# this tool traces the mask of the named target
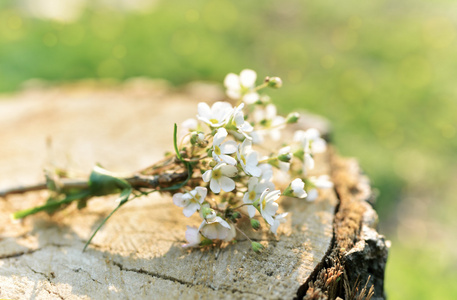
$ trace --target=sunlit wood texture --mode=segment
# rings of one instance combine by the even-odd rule
[[[293,199],[282,199],[281,210],[290,212],[287,222],[280,227],[278,238],[271,235],[265,227],[249,236],[268,246],[264,252],[257,254],[250,249],[250,243],[240,234],[237,243],[218,248],[191,251],[182,249],[186,225],[199,226],[199,217],[186,219],[179,208],[173,205],[170,198],[153,195],[129,202],[113,216],[95,238],[86,252],[82,252],[85,242],[99,223],[117,204],[114,197],[101,197],[90,201],[88,207],[81,211],[71,207],[52,216],[41,213],[27,218],[21,222],[12,222],[9,216],[12,212],[42,203],[46,197],[45,191],[10,196],[0,200],[0,272],[0,298],[63,298],[67,299],[94,298],[124,299],[129,298],[197,298],[292,299],[304,284],[322,267],[321,263],[333,245],[333,224],[338,201],[334,189],[323,190],[316,202]],[[111,171],[131,171],[140,169],[160,159],[165,151],[172,149],[173,124],[195,116],[197,101],[203,99],[222,100],[223,94],[212,86],[191,85],[183,92],[172,91],[163,82],[135,81],[118,87],[93,85],[89,83],[41,90],[30,90],[0,100],[0,138],[3,142],[0,148],[0,188],[21,184],[31,184],[42,180],[41,170],[45,164],[53,164],[88,174],[93,163],[98,162]],[[313,175],[331,174],[331,151],[317,156],[317,167]]]

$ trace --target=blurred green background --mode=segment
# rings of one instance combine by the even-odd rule
[[[314,1],[292,0],[276,1],[180,0],[108,0],[104,1],[68,0],[64,1],[38,0],[0,1],[0,92],[7,93],[19,90],[25,81],[35,78],[58,82],[90,78],[112,78],[120,80],[138,76],[166,79],[176,85],[198,80],[221,82],[228,72],[238,73],[245,68],[253,68],[262,77],[268,75],[281,76],[285,87],[270,94],[284,113],[301,107],[330,118],[334,128],[334,141],[342,155],[356,157],[380,193],[376,205],[381,220],[380,229],[392,242],[386,276],[386,289],[389,299],[457,299],[457,243],[456,232],[457,156],[457,2],[450,0],[426,1],[403,1],[383,0],[338,2],[325,0]]]

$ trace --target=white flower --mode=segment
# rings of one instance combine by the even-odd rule
[[[285,217],[289,214],[287,213],[283,213],[278,215],[274,218],[274,219],[273,225],[271,225],[270,229],[273,234],[276,234],[278,228],[281,223],[285,223],[286,221]]]
[[[272,189],[274,188],[274,184],[270,181],[264,180],[266,179],[259,180],[259,178],[255,177],[251,177],[248,182],[248,191],[244,194],[243,199],[243,203],[248,204],[252,204],[257,200],[259,199],[263,191],[267,189]],[[256,212],[256,208],[252,205],[248,205],[247,207],[247,211],[250,218],[254,217]]]
[[[185,237],[188,243],[181,246],[184,248],[193,247],[198,247],[201,242],[202,237],[199,231],[196,227],[187,226],[187,231],[186,229]]]
[[[221,144],[228,135],[226,128],[219,128],[213,139],[213,148],[212,155],[215,160],[219,163],[224,162],[231,165],[236,165],[236,160],[232,157],[226,154],[231,154],[237,151],[237,145],[235,141],[228,141],[222,144]]]
[[[233,122],[235,126],[238,130],[238,132],[245,136],[246,138],[251,140],[253,138],[247,134],[253,131],[253,127],[250,123],[245,120],[243,111],[242,110],[244,106],[244,102],[237,107],[234,109],[233,116]]]
[[[258,153],[252,150],[252,143],[249,139],[245,139],[242,144],[240,144],[237,150],[237,156],[241,166],[245,173],[249,175],[257,177],[261,175],[261,170],[258,166]]]
[[[198,105],[198,113],[197,118],[201,121],[207,124],[212,127],[220,127],[226,124],[228,120],[232,114],[233,110],[232,106],[227,102],[216,102],[210,107],[205,102],[200,102]]]
[[[305,184],[303,180],[299,178],[296,179],[292,181],[290,186],[294,197],[301,198],[305,198],[307,195],[306,191],[304,189]]]
[[[266,189],[262,194],[259,201],[260,211],[261,215],[270,226],[274,224],[274,221],[273,216],[275,215],[278,208],[278,204],[274,201],[277,200],[280,196],[280,192],[279,190],[271,191],[270,193],[269,189]]]
[[[319,194],[317,189],[326,189],[333,188],[333,183],[330,179],[328,175],[322,175],[318,177],[311,177],[310,176],[309,181],[316,187],[311,189],[308,192],[307,201],[313,201],[317,199]]]
[[[281,138],[281,134],[280,130],[284,128],[286,124],[285,118],[281,116],[277,116],[276,106],[272,104],[268,104],[264,110],[258,109],[254,111],[254,120],[261,125],[265,129],[257,131],[257,134],[264,135],[269,134],[271,138],[275,141],[277,141]]]
[[[325,152],[326,150],[326,141],[320,137],[320,134],[318,130],[314,128],[311,128],[305,131],[299,130],[295,132],[294,137],[294,141],[301,143],[303,148],[304,154],[303,162],[304,162],[303,170],[305,174],[307,169],[314,169],[315,162],[312,156],[313,154]]]
[[[198,230],[203,236],[209,239],[214,240],[216,239],[226,241],[231,241],[236,235],[236,231],[234,226],[221,218],[222,217],[216,216],[212,220],[208,221],[209,220],[204,220],[201,224]]]
[[[267,181],[271,181],[273,177],[273,168],[270,164],[266,163],[262,163],[264,164],[260,164],[259,167],[261,170],[261,179],[263,179]]]
[[[308,191],[306,200],[310,202],[314,201],[318,198],[319,194],[317,189],[315,188],[313,188]]]
[[[188,118],[190,119],[187,119],[181,123],[181,134],[184,135],[192,131],[193,131],[197,130],[198,126],[198,121],[192,118]]]
[[[245,103],[250,104],[255,103],[259,99],[259,95],[255,90],[255,82],[257,78],[257,75],[255,71],[247,69],[242,70],[239,76],[233,73],[229,73],[224,80],[224,84],[227,89],[226,94],[232,99],[242,99]]]
[[[290,167],[290,162],[286,162],[282,161],[279,160],[278,165],[279,163],[279,169],[282,171],[287,173],[289,171]],[[286,154],[290,154],[290,146],[288,146],[281,148],[278,152],[278,156]]]
[[[228,177],[233,177],[237,175],[237,170],[236,166],[228,165],[225,163],[220,163],[211,170],[206,171],[202,176],[204,182],[210,182],[210,189],[216,194],[220,193],[221,189],[226,192],[232,191],[235,187],[235,182]]]
[[[185,193],[177,193],[173,195],[173,203],[180,207],[184,207],[183,213],[186,217],[190,217],[193,214],[199,209],[201,204],[204,200],[207,194],[207,189],[203,187],[196,187],[195,189],[189,192]]]

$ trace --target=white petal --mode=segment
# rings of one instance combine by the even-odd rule
[[[173,203],[179,207],[184,207],[186,204],[183,198],[183,193],[177,193],[173,195]]]
[[[223,191],[228,192],[234,190],[235,186],[235,182],[231,179],[225,176],[222,176],[220,180],[220,187]]]
[[[318,139],[313,141],[312,146],[312,152],[315,153],[321,153],[325,152],[327,147],[326,146],[326,141],[320,138]]]
[[[296,130],[298,131],[295,131],[293,139],[296,142],[301,142],[299,143],[303,142],[303,140],[305,136],[305,131],[301,130]]]
[[[233,111],[233,107],[227,102],[218,101],[213,104],[211,108],[212,117],[222,122],[224,118],[228,117]]]
[[[239,79],[241,84],[245,87],[253,87],[255,84],[255,80],[256,82],[257,75],[255,71],[248,69],[246,69],[241,71]]]
[[[257,144],[262,144],[264,139],[262,133],[258,131],[254,131],[250,133],[250,135],[252,139],[252,143]]]
[[[213,239],[217,239],[219,237],[219,233],[217,229],[217,223],[212,223],[214,224],[205,224],[201,229],[201,234],[207,238],[213,240]]]
[[[188,119],[187,119],[181,123],[181,127],[188,130],[195,130],[197,128],[198,124],[197,120],[193,119],[194,118],[190,118]]]
[[[252,104],[256,102],[260,98],[258,93],[254,92],[252,92],[245,94],[243,97],[243,101],[248,104]]]
[[[313,177],[309,178],[312,183],[318,188],[326,189],[331,188],[333,188],[334,185],[332,181],[330,181],[330,179],[328,175],[322,175],[318,177]]]
[[[306,168],[309,169],[314,169],[314,160],[310,154],[306,153],[305,152],[304,159],[304,163]]]
[[[316,140],[316,139],[320,138],[320,132],[315,128],[311,128],[306,131],[306,133],[308,138],[312,140]]]
[[[209,182],[211,180],[212,170],[207,170],[202,176],[203,181],[205,182]]]
[[[265,200],[268,202],[277,200],[280,196],[281,195],[281,191],[280,190],[277,190],[270,192],[266,195]]]
[[[234,119],[236,126],[242,126],[245,122],[244,116],[242,112],[239,112],[234,115]]]
[[[215,222],[216,222],[223,226],[223,227],[227,227],[225,228],[230,229],[230,225],[225,220],[218,216],[217,218],[216,216]]]
[[[279,227],[280,223],[279,221],[275,220],[274,221],[270,228],[271,232],[276,235],[278,227]]]
[[[232,240],[236,237],[236,230],[234,226],[232,225],[231,225],[226,238],[225,237],[224,241],[228,242]]]
[[[251,165],[247,165],[246,168],[247,173],[251,175],[252,176],[259,177],[261,174],[261,169],[259,167]]]
[[[236,161],[233,157],[223,154],[222,153],[219,157],[222,161],[230,165],[236,165]]]
[[[251,177],[248,182],[248,190],[251,191],[255,188],[259,181],[259,179],[255,177]]]
[[[318,197],[318,193],[317,189],[312,189],[308,191],[308,194],[306,200],[311,202],[312,201],[316,200]]]
[[[244,122],[242,126],[238,127],[241,132],[252,132],[253,130],[253,126],[248,122]]]
[[[228,177],[232,177],[236,176],[238,172],[236,167],[232,165],[223,165],[220,167],[223,175]]]
[[[196,187],[195,189],[200,196],[199,204],[200,203],[202,203],[206,197],[207,195],[207,188],[203,187]]]
[[[227,96],[232,99],[236,99],[235,100],[240,98],[241,97],[241,93],[240,90],[236,90],[230,89],[226,91]]]
[[[305,192],[302,188],[302,190],[294,191],[294,195],[298,198],[303,198],[307,197],[307,195],[306,190]]]
[[[211,117],[211,110],[207,103],[201,102],[199,103],[198,104],[198,116],[204,118],[210,119]]]
[[[235,152],[236,152],[238,144],[234,141],[230,140],[222,144],[220,147],[221,152],[225,154],[231,154]]]
[[[187,231],[186,229],[185,237],[188,243],[188,244],[183,245],[183,247],[194,247],[199,245],[201,241],[201,236],[198,229],[194,227],[187,226]]]
[[[277,110],[275,105],[273,104],[268,104],[265,109],[266,117],[267,118],[265,119],[272,120],[276,117],[277,113]]]
[[[210,188],[213,192],[217,194],[220,193],[221,189],[221,187],[218,181],[214,179],[211,179],[210,184]]]
[[[279,207],[279,204],[275,202],[268,202],[263,211],[272,216],[274,216]]]
[[[247,208],[248,214],[250,218],[253,218],[255,215],[257,211],[257,209],[252,205],[248,205]]]
[[[255,151],[251,151],[246,157],[247,164],[250,165],[256,166],[258,163],[258,152]]]
[[[183,213],[186,217],[190,217],[191,216],[197,211],[200,206],[200,205],[196,203],[192,203],[183,208]]]
[[[240,81],[239,76],[233,73],[230,73],[225,77],[224,82],[224,86],[229,89],[231,90],[235,90],[240,89]]]
[[[225,128],[219,128],[216,133],[213,140],[213,145],[215,145],[219,146],[227,136],[228,133],[227,132]]]
[[[298,178],[294,179],[291,183],[291,188],[295,191],[297,189],[303,189],[305,184],[302,179]]]
[[[274,220],[271,215],[268,214],[264,212],[263,211],[262,216],[269,225],[273,225],[274,224]]]
[[[270,131],[270,135],[273,140],[275,141],[279,141],[281,138],[281,133],[279,129],[271,129]]]

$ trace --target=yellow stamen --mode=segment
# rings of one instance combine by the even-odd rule
[[[219,147],[218,146],[214,146],[214,151],[216,155],[221,155],[221,151]]]
[[[217,180],[221,178],[222,176],[222,171],[219,169],[215,169],[217,170],[213,170],[212,174],[212,178],[216,179]]]

